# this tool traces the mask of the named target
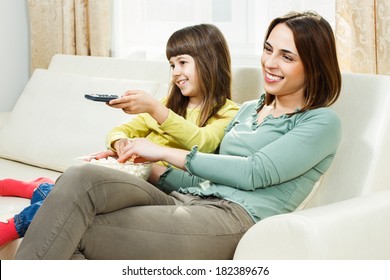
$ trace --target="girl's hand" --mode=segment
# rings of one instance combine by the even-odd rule
[[[112,100],[107,104],[114,108],[118,108],[122,109],[125,113],[132,114],[147,113],[151,113],[156,105],[159,101],[152,96],[146,92],[141,90],[129,90],[124,93],[120,98]]]
[[[112,100],[106,104],[114,108],[118,108],[122,109],[125,113],[132,114],[147,113],[151,115],[160,125],[168,118],[169,113],[169,109],[166,107],[155,98],[146,92],[139,90],[130,90],[125,92],[123,96],[117,99]]]
[[[115,151],[110,150],[106,150],[106,151],[99,152],[91,154],[88,156],[90,159],[94,159],[98,160],[104,158],[113,157],[117,157],[117,153],[113,152]]]

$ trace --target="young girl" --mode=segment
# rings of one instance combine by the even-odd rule
[[[329,167],[337,150],[341,137],[341,123],[339,117],[329,106],[337,100],[341,86],[341,76],[337,59],[334,36],[330,24],[316,13],[292,13],[272,21],[266,34],[261,62],[263,73],[265,94],[260,99],[244,103],[237,115],[230,124],[220,146],[219,154],[202,153],[195,147],[190,151],[160,146],[142,138],[135,139],[127,147],[126,156],[135,154],[152,161],[163,160],[179,168],[155,165],[153,176],[158,188],[143,180],[120,171],[109,172],[106,168],[86,164],[69,168],[60,178],[33,221],[16,255],[16,259],[68,259],[72,258],[109,259],[231,259],[241,237],[254,223],[270,216],[293,211],[311,191],[315,183]]]
[[[168,97],[160,102],[146,92],[135,90],[128,91],[120,98],[110,101],[109,105],[116,108],[120,108],[131,114],[139,114],[128,123],[115,128],[109,132],[107,139],[108,150],[94,155],[98,159],[110,156],[120,156],[120,162],[124,162],[131,157],[126,151],[132,138],[144,137],[159,145],[190,150],[195,144],[204,152],[208,153],[213,152],[217,149],[224,134],[225,128],[236,114],[239,108],[231,99],[231,64],[228,46],[223,35],[216,26],[208,24],[202,24],[185,28],[177,31],[169,38],[166,49],[166,54],[172,69],[172,84]],[[0,180],[0,196],[15,196],[31,198],[31,205],[12,218],[4,222],[0,222],[0,246],[19,237],[23,237],[31,221],[52,188],[54,182],[48,178],[40,178],[27,182],[10,179]]]
[[[123,109],[126,113],[133,114],[142,113],[128,123],[114,129],[108,134],[107,147],[121,157],[130,139],[144,137],[157,144],[165,146],[190,150],[194,145],[198,145],[199,149],[204,152],[211,153],[217,149],[224,134],[224,130],[233,117],[237,113],[238,107],[230,100],[231,96],[231,66],[229,50],[223,35],[214,25],[202,24],[186,28],[175,32],[169,39],[166,48],[166,56],[170,63],[172,71],[171,89],[167,97],[160,102],[144,92],[136,90],[127,91],[121,98],[109,102],[110,106]],[[99,158],[108,156],[104,153],[95,156]],[[123,156],[121,160],[127,160]],[[110,152],[109,155],[116,155]]]

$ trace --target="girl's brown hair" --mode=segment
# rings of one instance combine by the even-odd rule
[[[274,19],[270,24],[267,31],[264,42],[265,43],[274,27],[279,24],[284,23],[292,31],[296,47],[304,67],[305,73],[305,92],[304,94],[305,102],[303,107],[300,111],[330,106],[338,99],[341,88],[341,74],[338,62],[334,34],[331,27],[327,21],[315,12],[308,11],[301,13],[293,12],[281,17]],[[266,93],[266,105],[271,104],[275,96]]]
[[[166,50],[166,56],[168,60],[172,57],[185,54],[193,57],[196,67],[199,80],[199,87],[203,95],[202,111],[198,120],[198,125],[201,127],[206,125],[207,121],[210,117],[214,117],[221,118],[216,114],[225,103],[227,99],[231,99],[231,63],[230,52],[226,41],[222,33],[216,26],[209,24],[201,24],[184,28],[177,31],[172,34],[167,43]],[[189,102],[189,98],[182,95],[180,89],[172,82],[167,100],[167,107],[179,115],[185,117],[187,107]]]

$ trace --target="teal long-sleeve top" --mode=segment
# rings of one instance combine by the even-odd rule
[[[270,216],[294,211],[311,191],[315,183],[329,167],[334,157],[341,139],[341,122],[337,114],[330,108],[320,108],[298,113],[291,116],[285,115],[275,118],[271,115],[267,116],[262,123],[257,123],[257,113],[264,103],[264,95],[257,101],[251,101],[243,104],[238,113],[227,128],[218,154],[200,153],[195,146],[188,155],[185,164],[187,171],[170,168],[159,178],[158,187],[168,193],[175,191],[204,196],[216,196],[239,204],[246,209],[255,222]]]

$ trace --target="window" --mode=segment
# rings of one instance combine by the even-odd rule
[[[165,44],[171,34],[175,31],[186,26],[202,23],[212,23],[219,27],[228,41],[232,56],[233,63],[247,65],[259,65],[258,59],[262,51],[262,45],[264,34],[269,23],[274,17],[282,15],[292,10],[301,11],[314,10],[326,18],[334,28],[335,16],[335,1],[309,0],[114,0],[113,45],[113,56],[149,59],[160,59],[165,60]]]

